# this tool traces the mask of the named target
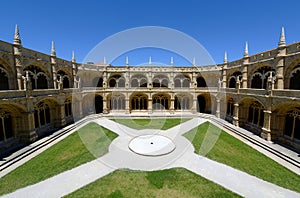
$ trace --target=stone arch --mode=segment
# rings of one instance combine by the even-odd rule
[[[236,86],[237,79],[240,80],[241,80],[242,76],[242,73],[239,71],[235,71],[237,72],[232,73],[228,79],[228,88],[235,88]]]
[[[198,76],[196,80],[197,84],[197,87],[207,87],[206,81],[205,80],[203,76]]]
[[[109,78],[108,83],[110,88],[118,88],[125,87],[125,78],[120,74],[114,74]]]
[[[96,94],[94,98],[95,113],[97,114],[102,113],[103,113],[103,97],[100,95]]]
[[[251,88],[260,89],[266,89],[267,85],[267,79],[270,75],[271,71],[272,72],[274,77],[275,75],[275,71],[271,66],[265,65],[264,66],[256,67],[256,70],[252,70],[250,77],[251,86],[250,86]]]
[[[1,64],[0,67],[0,90],[9,90],[10,87],[9,82],[9,74]]]
[[[191,109],[192,105],[192,96],[189,94],[176,94],[174,98],[174,109],[177,110],[187,110]]]
[[[95,106],[94,102],[95,98],[95,94],[88,94],[84,96],[83,96],[82,100],[82,104],[83,114],[86,115],[94,114],[95,112]]]
[[[144,75],[140,74],[136,74],[132,77],[131,78],[131,87],[136,87],[134,88],[143,87],[147,87],[147,77]]]
[[[291,72],[289,76],[289,78],[287,78],[289,81],[289,89],[291,89],[300,90],[300,64],[298,64],[298,66],[297,64]]]
[[[61,119],[62,119],[61,115],[60,106],[58,102],[55,98],[45,98],[35,103],[34,108],[34,115],[35,125],[36,131],[39,137],[42,137],[52,132],[56,129],[61,126]]]
[[[214,114],[215,112],[215,97],[210,94],[204,93],[206,94],[201,94],[197,96],[197,112],[203,113]]]
[[[175,76],[174,81],[174,87],[177,88],[188,88],[190,87],[190,83],[191,81],[189,77],[190,76],[188,76],[184,74],[179,74]]]
[[[28,72],[29,76],[31,80],[32,89],[48,89],[49,86],[51,81],[50,79],[50,75],[47,75],[47,71],[43,70],[41,67],[34,65],[30,65],[23,69],[24,72]]]
[[[138,93],[133,93],[130,97],[130,109],[133,110],[147,110],[148,108],[148,97],[147,95],[143,93],[137,92]]]
[[[166,88],[169,86],[169,78],[165,75],[159,74],[154,76],[152,81],[153,83],[153,87]]]
[[[92,83],[94,87],[102,88],[103,86],[103,77],[94,77],[93,82],[94,83]]]
[[[71,79],[69,75],[63,70],[59,70],[57,73],[57,80],[58,80],[60,81],[62,77],[63,88],[70,88],[70,79]]]
[[[116,111],[125,110],[125,98],[124,94],[120,93],[116,93],[114,91],[111,95],[110,93],[107,98],[109,102],[108,105],[108,109],[113,110],[111,111]]]
[[[153,110],[158,110],[162,111],[165,110],[169,110],[170,108],[170,95],[166,93],[157,93],[152,96],[152,106]]]
[[[11,140],[17,140],[18,137],[20,137],[22,132],[23,128],[20,124],[23,123],[24,116],[22,116],[26,111],[25,107],[11,102],[1,102],[0,105],[0,142],[11,142],[12,145],[14,141]]]
[[[239,122],[240,126],[259,135],[261,133],[264,122],[264,110],[265,108],[264,104],[255,98],[252,97],[242,98],[239,104]]]

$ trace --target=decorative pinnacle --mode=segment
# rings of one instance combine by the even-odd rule
[[[74,51],[72,51],[72,62],[75,63],[76,62],[75,55]]]
[[[193,66],[196,66],[196,58],[194,56],[193,61]]]
[[[244,52],[244,57],[248,57],[249,53],[248,55],[248,42],[246,40]]]
[[[171,56],[170,65],[173,66],[174,66],[173,56],[172,58]]]
[[[225,50],[224,57],[224,63],[227,63],[227,52]]]
[[[104,55],[103,64],[106,65],[106,57]]]
[[[280,39],[278,45],[278,47],[282,47],[286,46],[285,33],[284,27],[283,26],[281,30]]]
[[[52,41],[51,53],[52,54],[50,55],[55,57],[56,55],[54,44],[54,41]]]
[[[129,64],[128,56],[126,56],[126,66],[130,65]]]
[[[15,29],[14,40],[14,44],[22,45],[21,44],[20,34],[19,31],[18,26],[16,23]]]
[[[152,65],[152,60],[150,55],[149,60],[149,65]]]

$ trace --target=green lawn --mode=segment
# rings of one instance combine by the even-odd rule
[[[111,120],[119,123],[134,129],[140,130],[143,129],[157,129],[166,130],[175,126],[188,120],[190,120],[190,118],[163,118],[145,119],[120,119],[116,118],[118,119],[111,119]]]
[[[134,197],[138,198],[139,197],[239,197],[239,196],[228,190],[194,173],[182,168],[171,169],[149,172],[118,170],[76,191],[66,197],[104,197],[117,198],[127,197],[129,198]]]
[[[183,135],[191,141],[195,149],[195,153],[206,156],[211,159],[228,165],[270,182],[278,185],[295,191],[300,192],[300,176],[296,174],[269,158],[254,149],[230,135],[208,122],[206,122],[192,130]],[[206,149],[201,146],[205,137],[209,136],[209,139],[216,139],[219,135],[219,138],[213,148],[206,154]]]
[[[90,161],[94,160],[97,155],[100,156],[106,153],[111,140],[117,137],[116,134],[94,123],[89,123],[69,136],[32,159],[0,179],[0,194],[4,194],[15,191],[15,190],[41,181]],[[81,138],[92,141],[87,150],[86,144],[83,144]],[[93,149],[92,155],[89,149]],[[90,135],[83,135],[87,133]]]

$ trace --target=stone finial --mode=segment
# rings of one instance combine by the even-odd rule
[[[174,62],[173,57],[171,57],[170,64],[172,66],[174,66]]]
[[[21,45],[21,40],[19,31],[17,23],[15,27],[14,40],[14,44]]]
[[[193,61],[193,66],[196,66],[196,58],[194,56]]]
[[[152,65],[152,60],[150,55],[149,60],[149,65]]]
[[[224,63],[227,63],[227,52],[225,50],[224,57]]]
[[[246,40],[244,51],[244,57],[248,57],[249,56],[248,47],[248,43]]]
[[[281,30],[280,39],[278,45],[278,47],[282,47],[286,46],[285,33],[284,27],[283,26]]]
[[[126,66],[129,66],[129,60],[127,55],[126,58]]]
[[[76,61],[75,54],[73,50],[72,52],[72,62],[75,63]]]
[[[55,57],[56,55],[55,46],[54,45],[54,41],[52,41],[51,52],[51,56]]]
[[[106,65],[106,57],[104,56],[103,60],[103,64]]]

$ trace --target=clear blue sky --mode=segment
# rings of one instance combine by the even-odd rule
[[[227,51],[229,61],[242,58],[245,41],[249,42],[249,53],[253,54],[277,47],[281,27],[285,26],[287,43],[300,41],[300,16],[299,11],[300,1],[296,0],[281,1],[277,0],[251,0],[247,1],[233,0],[215,0],[205,1],[195,0],[191,1],[157,0],[131,0],[125,1],[105,0],[87,0],[83,1],[69,0],[52,0],[48,1],[38,0],[14,0],[12,1],[1,1],[0,39],[12,43],[15,23],[19,25],[23,46],[35,50],[50,54],[51,40],[55,41],[57,57],[70,60],[72,50],[75,51],[77,61],[81,62],[90,50],[101,41],[109,36],[126,29],[142,26],[162,26],[172,28],[188,34],[202,44],[212,56],[216,63],[222,63],[224,51]],[[140,62],[148,62],[148,57],[152,56],[152,62],[163,62],[166,60],[160,60],[161,56],[155,55],[152,50],[144,50]]]

